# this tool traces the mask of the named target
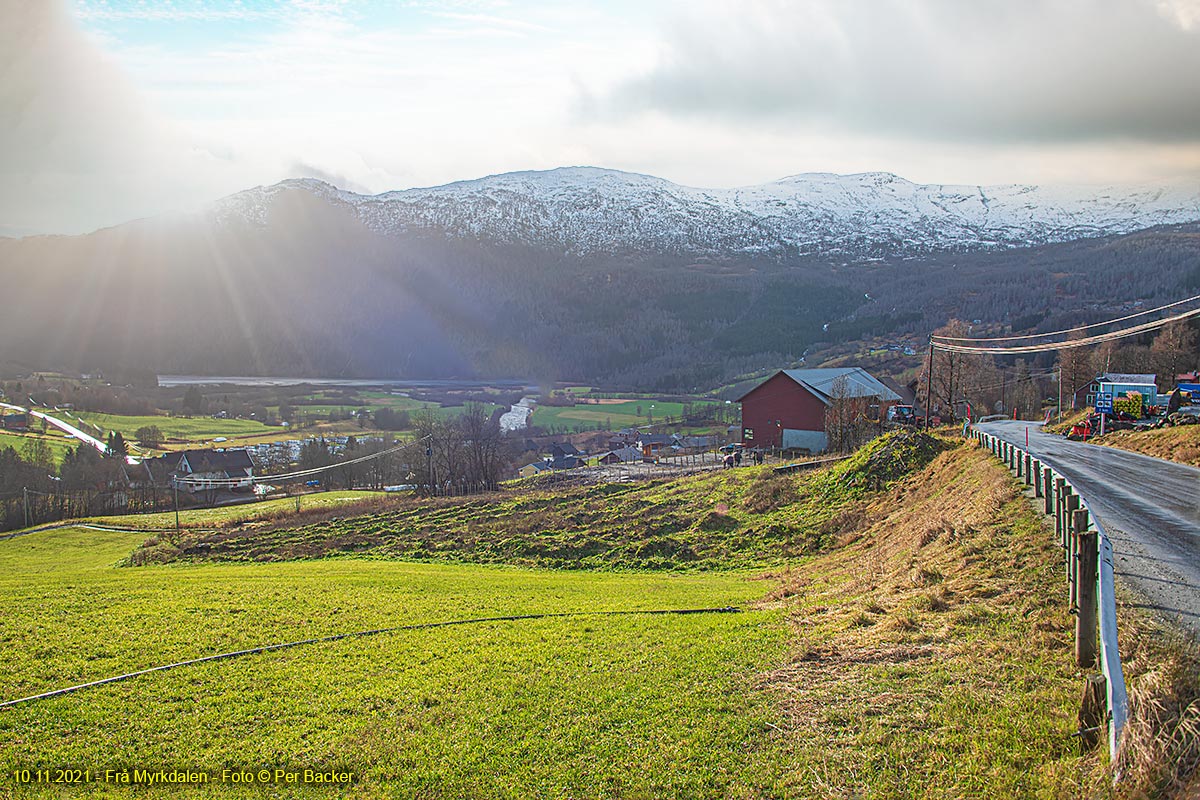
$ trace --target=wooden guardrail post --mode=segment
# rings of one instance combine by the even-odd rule
[[[1078,717],[1081,755],[1085,755],[1099,744],[1107,710],[1107,680],[1103,674],[1088,676],[1085,682],[1083,696]]]
[[[1075,511],[1079,509],[1080,503],[1079,498],[1068,485],[1065,490],[1062,514],[1062,538],[1061,545],[1064,549],[1064,559],[1067,577],[1070,584],[1074,583],[1074,558],[1075,554],[1074,539],[1072,532],[1073,516]],[[1074,588],[1072,584],[1069,590],[1069,596],[1073,603],[1074,595]]]
[[[1047,516],[1053,513],[1052,471],[1050,467],[1042,467],[1042,479],[1044,502],[1044,512]]]
[[[1074,494],[1075,503],[1070,513],[1069,548],[1069,592],[1070,608],[1073,613],[1077,611],[1079,604],[1078,596],[1079,588],[1080,562],[1080,537],[1088,528],[1088,513],[1086,509],[1079,509],[1079,496]]]
[[[1096,532],[1087,529],[1087,510],[1076,511],[1075,517],[1078,554],[1076,590],[1076,661],[1079,669],[1091,669],[1096,663],[1098,539]]]
[[[1024,477],[1026,485],[1034,485],[1034,475],[1032,470],[1033,458],[1027,451],[1024,455],[1023,463],[1024,469]]]

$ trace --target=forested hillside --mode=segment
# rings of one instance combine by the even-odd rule
[[[421,377],[476,376],[584,381],[660,390],[707,388],[754,370],[797,362],[809,350],[870,335],[922,337],[951,317],[1019,330],[1046,329],[1107,317],[1139,300],[1151,304],[1174,299],[1200,286],[1200,226],[1169,226],[1123,235],[993,252],[943,253],[854,261],[839,255],[569,255],[560,250],[451,236],[433,229],[399,235],[376,232],[350,211],[298,187],[275,193],[261,218],[251,220],[216,214],[136,222],[84,236],[0,239],[0,278],[9,289],[0,328],[7,359],[18,364],[81,370],[142,367],[165,373],[322,375],[340,377]]]

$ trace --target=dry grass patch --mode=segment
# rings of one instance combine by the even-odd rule
[[[1119,609],[1120,648],[1130,703],[1129,718],[1122,746],[1114,765],[1095,764],[1093,795],[1117,798],[1200,798],[1200,647],[1177,631],[1146,613],[1126,605]],[[1121,777],[1114,787],[1111,776],[1115,773]]]
[[[1094,443],[1126,450],[1194,466],[1200,466],[1200,425],[1188,425],[1166,428],[1137,431],[1133,430],[1116,432],[1092,439]]]
[[[1069,617],[1061,599],[1058,551],[1009,476],[979,450],[962,447],[938,456],[925,470],[862,504],[857,532],[846,517],[841,533],[848,546],[775,575],[783,583],[767,600],[788,607],[796,642],[789,663],[762,677],[760,686],[780,697],[792,746],[788,790],[798,797],[1058,797],[1079,794],[1083,763],[1073,739],[1079,687],[1072,668]]]

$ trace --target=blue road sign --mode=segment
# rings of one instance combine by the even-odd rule
[[[1113,413],[1113,397],[1112,393],[1098,393],[1095,398],[1095,410],[1100,413]]]

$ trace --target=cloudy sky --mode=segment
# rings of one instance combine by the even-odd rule
[[[1200,0],[473,0],[232,0],[0,0],[0,235],[84,231],[142,216],[193,208],[224,194],[289,177],[314,176],[366,193],[436,184],[512,170],[586,164],[643,172],[698,186],[744,186],[802,172],[890,171],[922,183],[1095,183],[1200,180]]]

